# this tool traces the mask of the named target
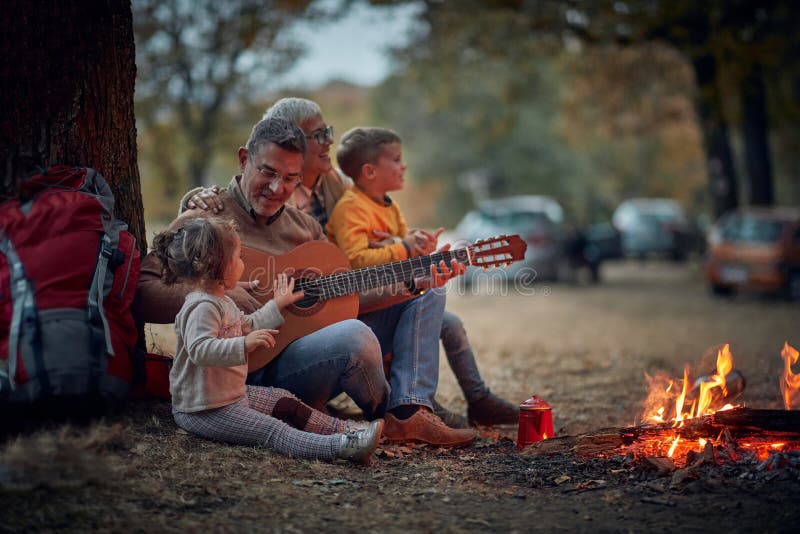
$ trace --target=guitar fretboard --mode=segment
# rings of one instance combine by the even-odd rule
[[[358,292],[409,281],[429,274],[431,265],[443,261],[449,266],[452,259],[464,264],[469,264],[469,254],[467,248],[452,250],[371,267],[362,268],[315,278],[304,278],[297,281],[295,289],[304,291],[307,298],[312,298],[316,300],[325,300],[352,294]]]

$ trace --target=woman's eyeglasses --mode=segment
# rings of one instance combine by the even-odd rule
[[[327,127],[319,129],[306,136],[307,139],[313,139],[319,144],[332,143],[334,139],[333,126],[327,126]]]

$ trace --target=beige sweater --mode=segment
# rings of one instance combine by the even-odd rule
[[[225,406],[241,399],[245,393],[245,382],[248,370],[244,333],[255,329],[276,328],[283,323],[283,319],[274,301],[270,301],[251,315],[244,315],[229,297],[220,298],[200,291],[195,291],[188,294],[183,306],[175,319],[175,329],[177,340],[176,353],[170,373],[170,388],[173,410],[181,412],[195,412]]]

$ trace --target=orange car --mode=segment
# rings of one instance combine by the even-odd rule
[[[729,295],[739,288],[784,295],[791,300],[800,300],[800,208],[776,207],[751,207],[735,210],[721,217],[711,228],[708,235],[708,257],[705,272],[711,291],[717,295]]]

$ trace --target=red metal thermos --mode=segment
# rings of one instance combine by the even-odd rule
[[[554,436],[554,432],[552,416],[552,408],[547,402],[535,395],[521,404],[520,408],[518,432],[517,448],[521,449],[526,446]]]

